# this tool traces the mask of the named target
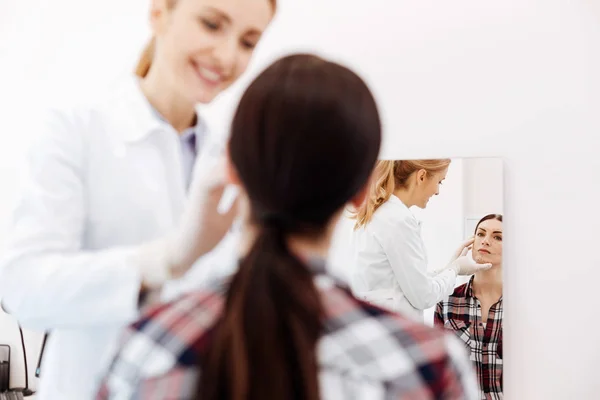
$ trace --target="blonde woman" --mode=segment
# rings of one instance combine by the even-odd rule
[[[446,176],[450,162],[448,158],[427,160],[380,160],[375,169],[368,198],[354,214],[356,222],[352,237],[354,256],[352,287],[356,296],[363,300],[412,317],[423,322],[425,309],[431,308],[454,291],[457,275],[470,275],[479,270],[490,268],[491,264],[478,264],[465,255],[473,242],[472,238],[462,244],[456,251],[448,265],[439,267],[434,274],[428,273],[428,260],[419,222],[409,209],[414,206],[424,209],[432,196],[439,194],[439,188]]]
[[[8,236],[9,240],[1,265],[0,290],[3,306],[26,327],[50,333],[42,366],[39,400],[80,400],[92,398],[113,354],[121,328],[138,319],[141,309],[166,282],[185,273],[198,257],[210,250],[226,234],[234,215],[221,216],[215,211],[222,188],[218,174],[203,182],[205,171],[203,159],[209,137],[202,116],[196,113],[195,105],[208,103],[234,83],[247,68],[255,48],[274,16],[276,0],[152,0],[150,15],[153,38],[141,58],[135,76],[106,97],[98,98],[94,105],[56,110],[43,117],[36,115],[34,133],[38,135],[31,150],[28,172]]]

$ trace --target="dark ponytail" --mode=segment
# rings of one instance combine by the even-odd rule
[[[379,117],[374,99],[364,82],[347,68],[311,55],[296,54],[282,58],[263,71],[246,90],[240,101],[232,122],[228,148],[229,157],[249,202],[249,225],[254,234],[252,247],[243,257],[228,290],[223,314],[206,338],[206,351],[201,362],[201,378],[198,396],[203,400],[319,400],[319,373],[317,343],[323,330],[324,316],[319,292],[313,282],[315,264],[297,253],[296,243],[323,245],[334,217],[367,184],[379,152],[381,137]]]
[[[201,400],[229,399],[233,400],[262,399],[318,400],[319,396],[316,355],[315,348],[322,327],[320,298],[314,285],[312,274],[304,263],[289,251],[283,230],[274,224],[262,226],[253,247],[242,261],[229,289],[223,318],[216,327],[203,371]]]

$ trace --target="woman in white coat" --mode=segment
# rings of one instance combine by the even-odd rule
[[[439,193],[439,186],[445,178],[450,163],[449,159],[436,160],[380,160],[375,169],[369,197],[353,216],[357,220],[352,236],[352,246],[354,253],[352,288],[357,297],[366,301],[424,322],[424,310],[432,307],[454,291],[457,275],[470,275],[479,270],[490,268],[490,264],[477,264],[470,258],[465,256],[474,239],[468,240],[459,247],[448,265],[436,269],[434,273],[429,273],[426,250],[421,235],[420,224],[409,208],[414,206],[425,208],[430,198]]]
[[[234,217],[234,210],[222,216],[215,211],[223,188],[220,179],[225,171],[207,174],[202,163],[195,163],[196,153],[207,151],[205,125],[195,111],[195,104],[209,102],[230,85],[245,71],[255,47],[274,15],[275,0],[154,0],[149,14],[154,37],[140,60],[136,77],[94,105],[50,112],[44,118],[36,116],[37,128],[28,130],[37,134],[29,156],[28,174],[16,208],[1,265],[0,290],[3,308],[16,317],[24,327],[42,331],[51,331],[43,362],[39,399],[87,399],[92,398],[114,352],[116,338],[123,327],[137,319],[141,307],[165,282],[186,272],[197,258],[212,249],[228,230]]]

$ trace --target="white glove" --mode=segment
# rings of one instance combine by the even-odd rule
[[[462,256],[465,256],[472,247],[472,246],[474,242],[474,237],[472,236],[461,244],[457,249],[450,260],[450,264],[451,263],[457,259]]]
[[[179,227],[173,232],[165,237],[142,246],[137,254],[138,258],[136,262],[139,266],[144,286],[150,289],[155,289],[161,286],[168,280],[180,277],[188,271],[197,259],[209,252],[221,241],[230,228],[237,214],[238,203],[236,199],[230,209],[223,214],[218,212],[218,206],[226,186],[226,171],[225,156],[219,157],[208,157],[209,159],[196,165],[190,191],[188,203],[181,219]]]
[[[472,275],[479,271],[488,269],[492,267],[492,264],[489,263],[483,264],[476,263],[472,258],[466,255],[462,255],[449,265],[459,276],[467,276]]]
[[[455,264],[451,264],[459,257],[466,255],[471,248],[475,239],[474,237],[470,237],[470,238],[461,243],[460,245],[452,255],[448,261],[448,264],[440,268],[437,268],[432,271],[432,275],[437,275],[449,269],[456,270]],[[458,271],[456,273],[458,276]]]
[[[469,276],[481,270],[485,270],[491,268],[492,264],[478,263],[466,254],[472,249],[472,245],[474,242],[474,237],[470,237],[470,238],[461,244],[461,245],[454,254],[449,266],[456,271],[457,276]]]

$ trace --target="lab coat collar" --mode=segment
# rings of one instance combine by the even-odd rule
[[[388,201],[394,204],[396,204],[405,210],[408,214],[412,216],[412,217],[419,227],[421,227],[422,223],[422,221],[418,219],[416,215],[411,211],[409,207],[406,206],[400,198],[393,194],[392,194],[389,199]]]
[[[136,142],[142,140],[152,133],[158,131],[168,130],[177,133],[173,127],[154,109],[143,93],[140,86],[138,77],[134,76],[126,82],[119,94],[119,99],[121,99],[121,111],[127,115],[123,116],[133,121],[132,128],[126,131],[124,138],[125,142]],[[205,127],[203,120],[197,113],[197,124],[192,129],[197,136]]]

